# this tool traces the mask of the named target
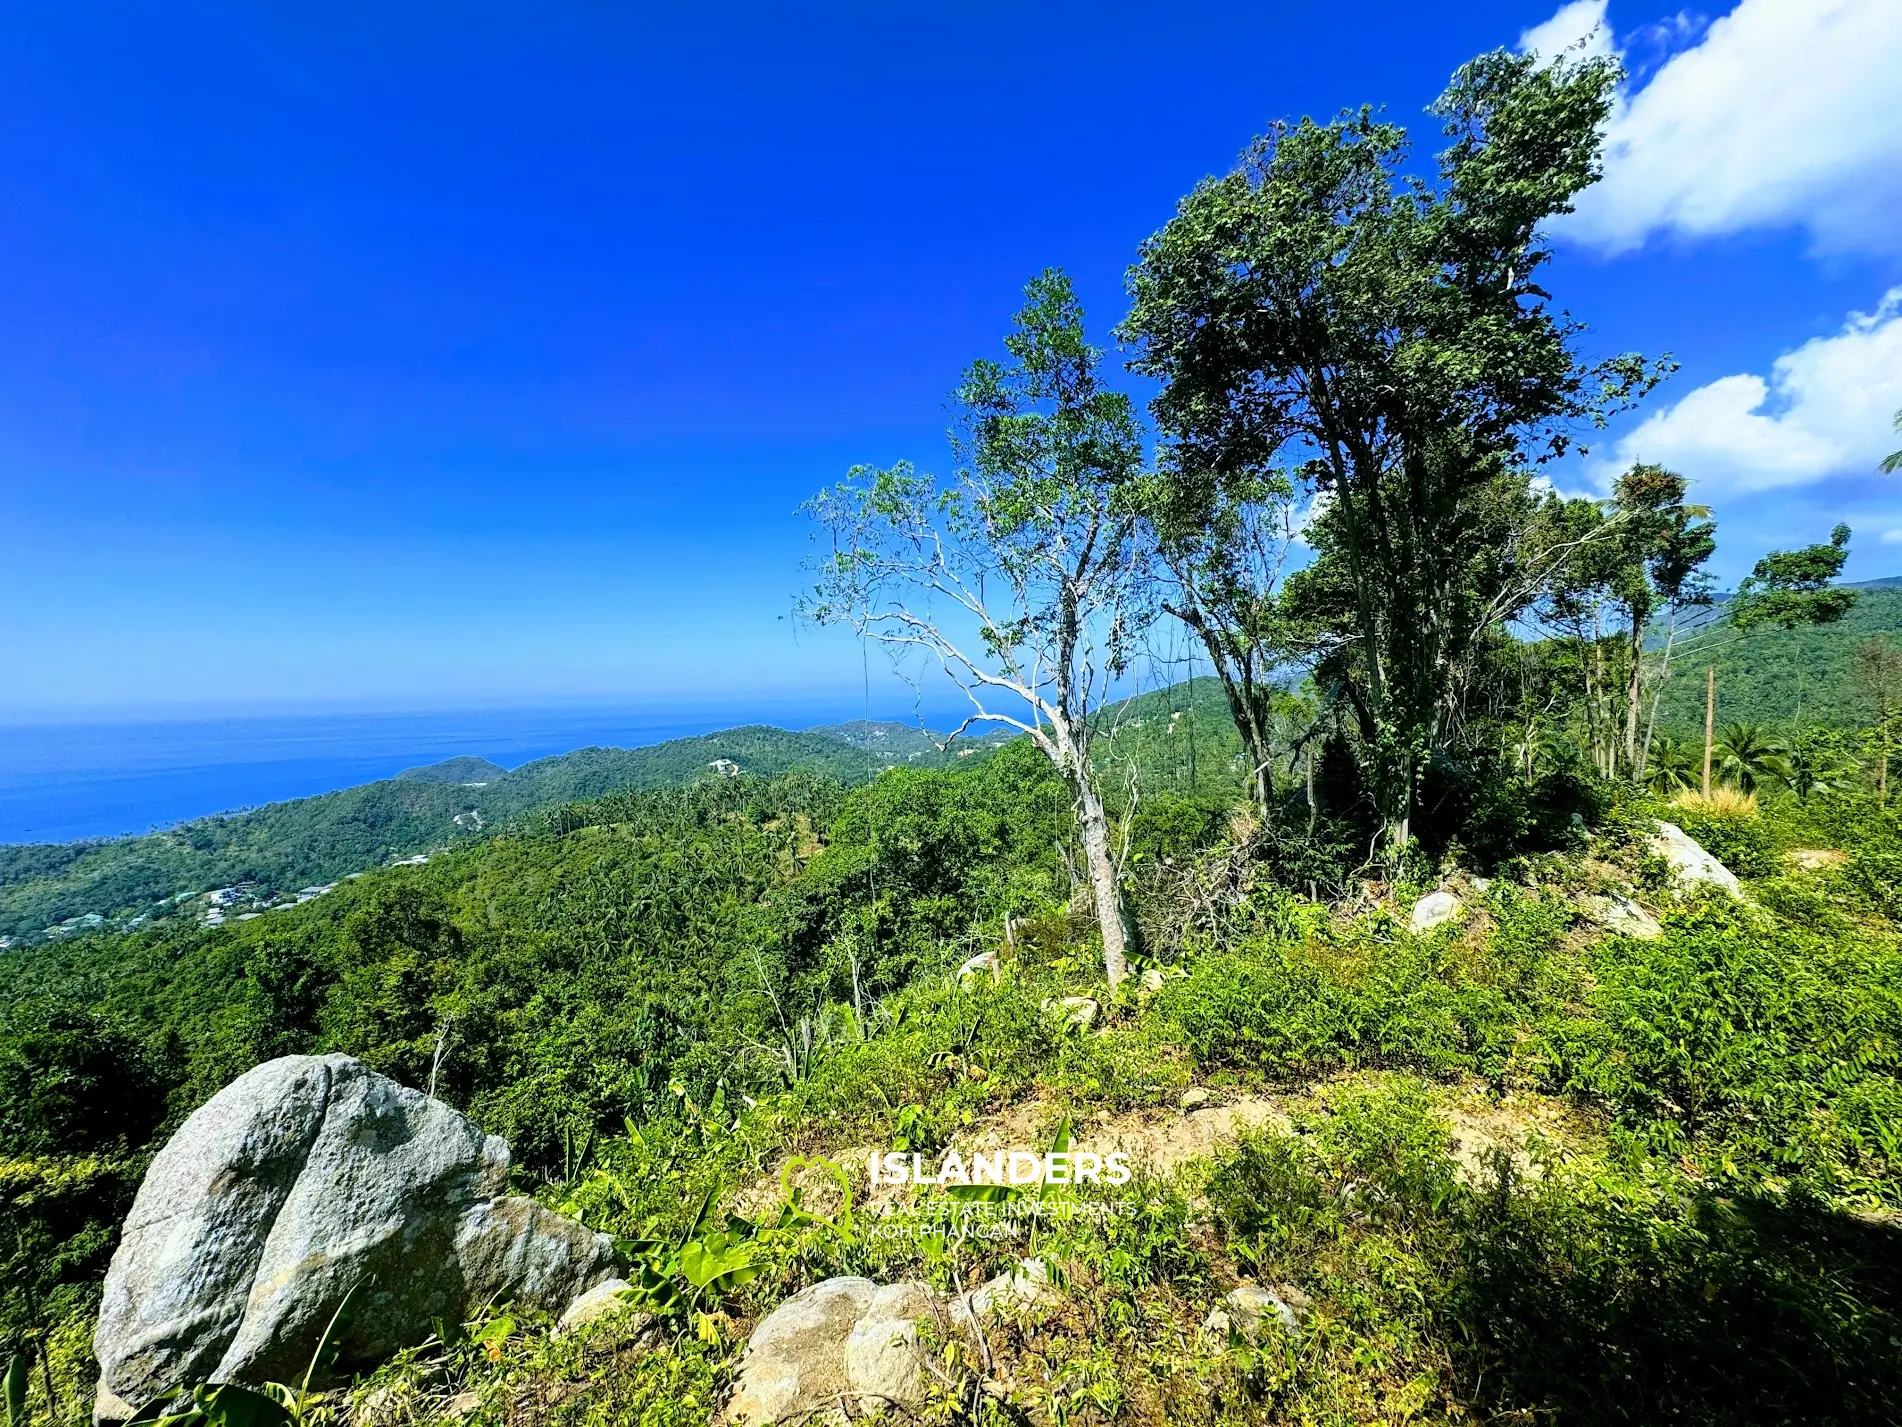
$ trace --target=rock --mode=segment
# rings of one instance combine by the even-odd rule
[[[1017,1270],[998,1275],[968,1294],[962,1301],[974,1316],[981,1319],[1007,1311],[1046,1306],[1054,1302],[1058,1295],[1050,1281],[1047,1267],[1041,1259],[1022,1260]]]
[[[1151,967],[1143,971],[1139,979],[1139,989],[1145,994],[1153,994],[1160,991],[1165,983],[1164,974],[1160,968]]]
[[[1616,893],[1606,896],[1586,895],[1580,899],[1581,907],[1591,919],[1615,933],[1645,940],[1655,939],[1662,935],[1662,927],[1656,919],[1628,897]]]
[[[911,1415],[923,1404],[927,1361],[918,1328],[928,1319],[962,1324],[968,1333],[973,1320],[1052,1301],[1056,1294],[1041,1260],[1028,1260],[969,1293],[947,1297],[918,1282],[904,1282],[882,1287],[865,1278],[845,1277],[826,1280],[790,1297],[755,1327],[741,1358],[733,1392],[720,1419],[731,1427],[759,1427],[785,1421],[844,1422],[889,1408]]]
[[[1212,1099],[1211,1093],[1204,1087],[1190,1087],[1183,1092],[1179,1099],[1179,1105],[1187,1113],[1207,1105]]]
[[[1043,1012],[1066,1027],[1086,1029],[1094,1023],[1100,1011],[1099,1003],[1093,998],[1082,996],[1068,996],[1048,999],[1041,1004]]]
[[[573,1300],[560,1316],[555,1331],[558,1337],[607,1318],[629,1313],[642,1322],[630,1325],[637,1331],[653,1321],[653,1315],[633,1308],[623,1295],[632,1287],[625,1279],[609,1278],[589,1289]]]
[[[1289,1285],[1281,1285],[1272,1290],[1255,1285],[1242,1285],[1226,1294],[1222,1304],[1211,1311],[1203,1326],[1205,1334],[1219,1341],[1226,1341],[1233,1331],[1251,1342],[1259,1339],[1263,1325],[1272,1319],[1284,1332],[1298,1335],[1310,1307],[1308,1295]]]
[[[1661,821],[1649,841],[1650,849],[1669,863],[1675,880],[1680,887],[1688,887],[1701,883],[1716,885],[1735,897],[1743,896],[1736,876],[1717,859],[1675,824]]]
[[[1460,914],[1461,905],[1457,897],[1448,892],[1440,891],[1425,895],[1417,901],[1412,909],[1409,920],[1410,927],[1416,933],[1424,933],[1451,921]]]
[[[794,1418],[806,1419],[844,1403],[863,1414],[890,1407],[912,1410],[922,1403],[925,1371],[917,1324],[939,1311],[939,1297],[924,1284],[904,1283],[882,1287],[865,1278],[842,1277],[823,1281],[789,1298],[758,1324],[745,1347],[725,1421],[757,1427]]]
[[[200,1381],[295,1381],[344,1295],[368,1279],[342,1343],[346,1359],[363,1361],[424,1339],[437,1319],[467,1317],[488,1301],[520,1300],[554,1312],[612,1272],[612,1242],[525,1199],[505,1197],[508,1147],[453,1109],[372,1071],[346,1055],[284,1057],[248,1071],[193,1114],[154,1159],[136,1198],[108,1272],[94,1345],[101,1369],[98,1420],[114,1420],[171,1388]]]
[[[859,1395],[859,1410],[866,1413],[888,1406],[911,1408],[922,1402],[925,1376],[924,1355],[919,1340],[919,1322],[937,1315],[938,1296],[923,1284],[905,1282],[877,1289],[863,1318],[854,1326],[846,1340],[844,1354],[846,1377],[853,1391]]]
[[[1475,891],[1482,893],[1487,892],[1492,884],[1492,879],[1481,876],[1472,876],[1469,883]]]
[[[970,958],[960,965],[956,973],[956,981],[961,987],[971,979],[982,975],[997,979],[999,972],[999,961],[996,951],[986,951]]]

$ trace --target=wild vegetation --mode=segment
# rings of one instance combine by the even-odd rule
[[[950,757],[922,730],[880,723],[794,732],[755,725],[634,749],[591,748],[529,763],[489,781],[445,777],[440,766],[331,793],[193,821],[150,835],[69,843],[0,846],[0,934],[16,939],[76,929],[64,924],[89,917],[117,926],[174,915],[179,899],[243,883],[248,902],[260,906],[388,861],[467,841],[515,819],[565,803],[624,790],[674,786],[706,773],[719,759],[761,776],[795,770],[822,773],[846,784],[862,781],[891,766],[940,766]]]
[[[1439,109],[1450,140],[1431,183],[1407,177],[1404,133],[1363,115],[1280,130],[1190,197],[1140,256],[1124,336],[1160,389],[1154,452],[1131,405],[1107,395],[1067,282],[1038,277],[1001,363],[971,368],[956,476],[862,470],[814,507],[836,538],[809,611],[949,664],[974,693],[974,720],[1020,724],[994,752],[856,777],[863,763],[710,772],[697,745],[668,787],[569,782],[416,865],[378,868],[300,906],[216,927],[177,917],[18,947],[0,959],[0,1219],[10,1412],[79,1421],[100,1274],[142,1167],[187,1113],[249,1065],[286,1053],[338,1049],[460,1108],[509,1141],[523,1185],[618,1241],[651,1329],[622,1318],[571,1336],[501,1304],[317,1399],[294,1395],[298,1422],[704,1423],[719,1405],[750,1326],[791,1292],[841,1272],[962,1289],[1036,1255],[1055,1291],[983,1338],[935,1337],[927,1420],[946,1423],[1859,1422],[1894,1420],[1902,1372],[1902,828],[1889,783],[1902,685],[1892,601],[1838,584],[1847,537],[1765,556],[1732,602],[1702,588],[1718,530],[1678,475],[1639,466],[1604,501],[1566,500],[1534,481],[1538,461],[1660,373],[1635,357],[1588,370],[1571,323],[1536,285],[1539,225],[1593,177],[1611,69],[1490,55],[1461,72]],[[1002,1136],[1056,1146],[1113,1136],[1138,1145],[1136,1183],[870,1201],[865,1152],[923,1153]],[[1742,668],[1850,636],[1857,650],[1788,715],[1744,702]],[[1117,675],[1173,628],[1212,672],[1123,700]],[[1253,1335],[1207,1327],[1209,1311],[1240,1281],[1277,1285],[1290,1319]],[[1672,822],[1738,875],[1742,896],[1678,877],[1653,838]],[[1702,670],[1722,654],[1724,701],[1706,749]]]

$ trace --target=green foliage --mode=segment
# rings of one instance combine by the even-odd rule
[[[60,845],[0,846],[0,934],[29,937],[70,918],[94,913],[116,924],[178,915],[177,898],[242,884],[257,908],[405,855],[480,839],[519,820],[580,800],[597,799],[618,791],[647,791],[718,778],[711,765],[724,759],[759,777],[798,770],[845,783],[865,782],[890,766],[945,766],[955,755],[892,739],[852,742],[846,730],[797,732],[752,726],[630,750],[594,748],[533,762],[475,789],[444,781],[400,778],[197,821],[147,836]]]
[[[1837,622],[1857,603],[1858,591],[1832,585],[1846,563],[1850,528],[1840,522],[1833,530],[1828,544],[1816,544],[1794,551],[1775,551],[1758,561],[1751,575],[1744,579],[1727,612],[1731,623],[1743,633],[1770,624],[1788,631],[1804,625],[1825,625]]]
[[[1785,745],[1757,725],[1739,721],[1728,724],[1717,734],[1712,749],[1714,779],[1747,793],[1755,793],[1760,786],[1791,779],[1792,774]]]
[[[1739,638],[1728,620],[1721,618],[1693,642],[1680,639],[1671,677],[1662,687],[1659,726],[1693,739],[1701,750],[1707,665],[1716,668],[1719,719],[1743,721],[1777,729],[1799,719],[1805,724],[1855,728],[1873,723],[1879,714],[1878,698],[1857,676],[1855,650],[1870,639],[1902,635],[1902,586],[1882,583],[1852,587],[1857,602],[1837,621],[1821,625],[1802,625],[1790,630],[1768,623]]]
[[[1754,808],[1687,800],[1667,808],[1667,815],[1735,874],[1745,877],[1768,877],[1780,870],[1782,844],[1774,825]]]
[[[1201,184],[1144,248],[1130,279],[1134,307],[1122,330],[1138,350],[1133,366],[1164,383],[1154,406],[1170,449],[1164,469],[1208,489],[1295,473],[1308,493],[1329,497],[1304,534],[1317,558],[1286,583],[1286,615],[1365,749],[1370,792],[1390,847],[1405,846],[1421,769],[1449,745],[1479,661],[1499,623],[1527,609],[1551,573],[1551,553],[1562,541],[1555,500],[1534,496],[1529,464],[1566,448],[1571,422],[1601,417],[1655,380],[1658,371],[1630,355],[1589,370],[1575,354],[1578,333],[1532,276],[1551,256],[1538,233],[1592,178],[1617,71],[1609,60],[1551,64],[1498,51],[1463,66],[1435,107],[1448,137],[1435,182],[1405,179],[1406,134],[1364,110],[1327,124],[1286,125],[1257,143],[1236,173]]]
[[[142,1046],[107,1018],[72,1003],[19,1004],[8,1010],[5,1040],[0,1040],[0,1156],[124,1152],[143,1145],[165,1117],[165,1090],[159,1070],[151,1064]]]

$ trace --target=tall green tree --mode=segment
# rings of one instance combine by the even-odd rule
[[[1406,134],[1366,112],[1276,128],[1253,147],[1233,174],[1201,183],[1143,249],[1129,281],[1134,306],[1122,332],[1135,349],[1133,366],[1163,383],[1153,406],[1169,450],[1168,467],[1215,488],[1283,471],[1315,504],[1315,564],[1288,582],[1314,620],[1308,658],[1354,714],[1388,848],[1406,846],[1422,768],[1459,728],[1464,690],[1488,633],[1529,604],[1564,554],[1548,544],[1547,504],[1530,490],[1532,464],[1568,450],[1579,422],[1597,422],[1650,387],[1662,369],[1629,354],[1592,367],[1577,355],[1580,327],[1559,311],[1537,277],[1550,255],[1539,230],[1593,180],[1618,70],[1610,60],[1554,63],[1498,52],[1463,66],[1435,107],[1448,139],[1433,182],[1408,177]]]
[[[1642,783],[1662,684],[1667,677],[1682,615],[1713,602],[1703,568],[1715,550],[1715,529],[1707,508],[1685,502],[1689,483],[1681,476],[1655,464],[1637,463],[1617,478],[1608,501],[1569,501],[1566,513],[1573,532],[1573,555],[1553,581],[1546,606],[1546,617],[1566,630],[1579,664],[1587,738],[1596,767],[1607,776],[1622,774]],[[1647,633],[1662,619],[1667,629],[1665,645],[1654,659],[1646,660]],[[1644,717],[1646,681],[1652,686],[1651,718]]]
[[[1837,523],[1828,543],[1817,543],[1792,551],[1774,551],[1759,560],[1741,584],[1728,612],[1730,623],[1742,634],[1770,624],[1788,630],[1802,625],[1835,623],[1854,606],[1858,592],[1831,584],[1840,575],[1847,558],[1851,530],[1847,524]]]
[[[900,654],[921,652],[969,695],[973,712],[952,736],[985,721],[1024,732],[1061,773],[1075,798],[1078,830],[1112,986],[1126,978],[1133,921],[1125,905],[1092,751],[1103,706],[1129,669],[1149,617],[1145,555],[1138,538],[1145,447],[1133,402],[1100,382],[1100,352],[1085,340],[1083,312],[1067,277],[1052,269],[1031,282],[1006,344],[1010,362],[978,361],[969,368],[957,393],[956,476],[944,485],[904,464],[883,471],[861,466],[807,506],[831,542],[801,612],[820,624],[842,624]]]
[[[1290,701],[1276,674],[1302,647],[1301,634],[1280,602],[1280,586],[1296,537],[1291,482],[1279,471],[1248,472],[1215,481],[1206,470],[1167,464],[1146,486],[1145,509],[1159,569],[1168,588],[1160,607],[1180,621],[1201,644],[1211,662],[1251,766],[1251,791],[1264,820],[1271,812],[1277,731]],[[1179,447],[1164,458],[1181,456]]]

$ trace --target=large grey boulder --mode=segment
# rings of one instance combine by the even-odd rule
[[[612,1241],[524,1199],[506,1197],[508,1147],[457,1112],[342,1055],[287,1057],[253,1068],[193,1114],[155,1158],[139,1191],[108,1272],[94,1345],[101,1369],[96,1418],[109,1421],[179,1385],[202,1381],[295,1381],[332,1316],[353,1285],[365,1283],[343,1344],[346,1357],[369,1360],[426,1338],[438,1318],[464,1318],[485,1302],[514,1300],[557,1311],[613,1271]]]
[[[747,1344],[726,1414],[729,1422],[757,1427],[838,1407],[852,1388],[846,1363],[846,1345],[867,1314],[880,1286],[861,1277],[838,1277],[810,1286],[785,1301],[756,1326]]]
[[[1652,851],[1665,859],[1670,866],[1676,883],[1683,888],[1702,883],[1716,886],[1741,899],[1742,890],[1736,876],[1715,857],[1675,824],[1661,820],[1649,842]]]
[[[760,1321],[749,1337],[722,1420],[731,1427],[762,1427],[781,1422],[844,1423],[889,1411],[911,1415],[922,1405],[928,1370],[920,1326],[929,1321],[969,1335],[974,1326],[1004,1314],[1049,1305],[1058,1296],[1043,1262],[1032,1259],[964,1294],[944,1295],[919,1282],[903,1282],[882,1287],[863,1277],[828,1278],[792,1296]]]

